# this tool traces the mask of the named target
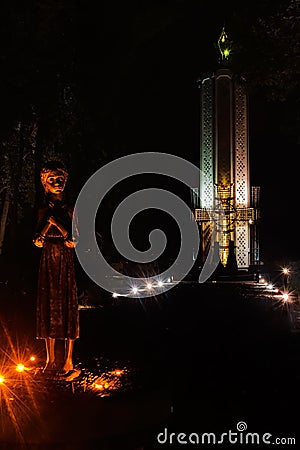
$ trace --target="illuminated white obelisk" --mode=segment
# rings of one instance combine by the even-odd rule
[[[230,49],[228,38],[223,28],[218,43],[222,59],[219,67],[214,74],[206,74],[199,80],[200,98],[200,166],[201,171],[204,175],[199,184],[199,203],[195,210],[195,218],[199,222],[201,237],[201,252],[203,261],[207,255],[213,228],[216,232],[216,238],[222,264],[226,267],[229,254],[230,244],[234,250],[238,269],[248,269],[250,265],[259,264],[259,253],[257,228],[259,197],[259,187],[250,187],[249,164],[248,109],[248,101],[245,86],[231,71],[228,64]],[[222,215],[217,213],[222,210]]]

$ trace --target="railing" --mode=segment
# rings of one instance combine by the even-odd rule
[[[193,213],[194,220],[199,222],[206,221],[212,221],[216,217],[218,213],[221,214],[222,210],[218,211],[217,209],[209,208],[202,208],[198,209],[195,209]],[[236,208],[235,211],[236,215],[234,220],[237,221],[244,221],[242,222],[249,221],[247,222],[256,220],[255,219],[255,209],[253,208]],[[223,211],[223,214],[225,214],[225,211]]]

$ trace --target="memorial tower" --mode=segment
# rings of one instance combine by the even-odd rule
[[[232,259],[232,251],[235,256],[237,269],[248,269],[259,264],[259,245],[258,232],[260,187],[250,185],[249,160],[249,142],[248,101],[245,83],[230,70],[231,44],[224,27],[218,41],[218,48],[220,52],[220,61],[219,66],[214,73],[205,74],[199,79],[200,103],[200,174],[199,186],[193,189],[194,193],[193,198],[194,216],[199,225],[201,240],[200,257],[202,264],[207,256],[210,245],[217,246],[221,262],[225,268]]]

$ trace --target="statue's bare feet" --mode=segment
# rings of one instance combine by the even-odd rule
[[[64,374],[65,374],[73,370],[73,365],[72,361],[69,361],[67,360],[61,370],[61,373]]]
[[[72,365],[64,365],[60,373],[60,379],[63,380],[67,381],[71,381],[78,377],[81,373],[81,370],[77,368],[77,369],[73,367],[73,363]],[[70,367],[70,369],[68,370],[64,370],[68,367]]]
[[[66,381],[71,381],[75,379],[80,376],[81,372],[81,370],[77,368],[78,369],[74,368],[69,371],[61,375],[60,379],[62,379]]]
[[[56,361],[47,361],[46,364],[43,369],[43,372],[55,372],[57,369],[55,362]]]

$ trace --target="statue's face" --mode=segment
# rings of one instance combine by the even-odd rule
[[[44,186],[45,192],[57,195],[63,192],[65,186],[66,180],[66,178],[60,173],[50,172],[46,179]]]

